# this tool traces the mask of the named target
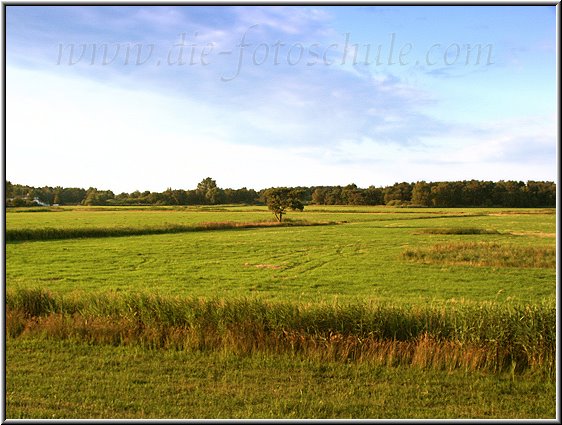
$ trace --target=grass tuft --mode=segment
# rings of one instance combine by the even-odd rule
[[[555,247],[546,246],[542,247],[528,246],[506,245],[497,243],[477,242],[468,242],[464,243],[441,243],[429,247],[407,248],[402,253],[402,259],[428,264],[462,265],[486,267],[543,268],[547,269],[556,268],[556,251]]]

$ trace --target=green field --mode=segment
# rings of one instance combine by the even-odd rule
[[[429,418],[555,418],[554,341],[556,281],[556,217],[554,209],[454,209],[324,206],[287,214],[290,226],[270,226],[273,216],[265,207],[220,206],[216,207],[79,208],[9,209],[6,214],[7,380],[7,417],[237,418]],[[260,227],[235,227],[247,223]]]

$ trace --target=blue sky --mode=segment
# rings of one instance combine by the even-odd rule
[[[307,6],[216,6],[210,7],[174,6],[6,6],[6,179],[28,185],[92,186],[117,192],[140,190],[162,191],[168,187],[189,189],[209,175],[223,188],[319,185],[381,186],[403,181],[432,181],[474,179],[556,180],[556,141],[555,6]]]

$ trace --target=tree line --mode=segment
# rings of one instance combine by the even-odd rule
[[[437,207],[556,207],[556,183],[547,181],[497,181],[464,180],[460,181],[429,182],[421,181],[414,183],[401,182],[389,186],[361,188],[354,184],[343,186],[319,186],[286,188],[298,193],[299,199],[304,205],[375,205]],[[36,187],[17,184],[6,181],[6,206],[65,205],[103,205],[110,206],[175,205],[202,205],[235,204],[260,205],[267,203],[267,189],[257,190],[244,188],[238,189],[221,189],[213,178],[207,177],[200,182],[195,189],[187,190],[169,188],[162,192],[139,191],[115,194],[110,190],[102,190],[92,187],[87,189],[68,187]]]

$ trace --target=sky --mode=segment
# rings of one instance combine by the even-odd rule
[[[6,180],[34,186],[94,187],[119,193],[138,190],[193,189],[204,177],[212,177],[221,188],[330,185],[385,186],[398,182],[470,180],[556,180],[557,160],[555,6],[155,6],[6,6]]]

